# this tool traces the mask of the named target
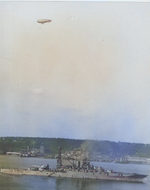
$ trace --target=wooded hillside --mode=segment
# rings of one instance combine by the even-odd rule
[[[115,156],[121,156],[125,155],[134,156],[146,157],[150,157],[150,144],[141,144],[135,143],[117,142],[103,141],[93,140],[85,140],[56,138],[43,138],[23,137],[1,137],[0,140],[0,151],[2,151],[5,153],[8,151],[16,151],[27,150],[27,145],[30,149],[34,148],[38,148],[39,149],[41,145],[43,145],[45,150],[46,155],[47,154],[57,154],[58,150],[58,147],[63,147],[62,152],[68,151],[69,150],[73,150],[74,148],[78,148],[82,147],[86,149],[88,151],[92,153],[96,152],[102,155]]]

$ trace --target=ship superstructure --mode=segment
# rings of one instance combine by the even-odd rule
[[[83,149],[76,149],[72,151],[68,151],[63,154],[61,154],[62,147],[59,147],[57,161],[57,169],[63,168],[82,169],[90,169],[89,152],[87,152]]]

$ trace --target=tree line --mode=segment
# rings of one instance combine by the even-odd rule
[[[0,151],[5,154],[6,152],[10,151],[14,151],[18,152],[27,150],[28,146],[30,150],[35,148],[39,149],[41,145],[44,146],[45,152],[47,154],[53,154],[53,155],[58,153],[58,147],[62,146],[62,152],[68,151],[72,150],[76,148],[83,148],[90,152],[91,153],[99,153],[100,155],[115,156],[126,156],[124,155],[143,157],[150,157],[150,144],[135,143],[119,142],[104,141],[96,140],[89,140],[73,139],[55,138],[51,138],[21,137],[0,137]]]

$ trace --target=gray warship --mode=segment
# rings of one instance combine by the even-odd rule
[[[55,169],[51,169],[47,163],[47,166],[31,166],[30,168],[26,169],[17,168],[15,169],[0,169],[1,173],[17,175],[28,175],[45,176],[49,177],[70,178],[88,179],[103,180],[108,180],[128,182],[143,182],[143,179],[147,177],[147,175],[133,173],[115,172],[112,170],[105,169],[101,167],[97,167],[90,164],[89,153],[84,150],[80,149],[76,149],[73,151],[69,151],[64,154],[61,153],[62,148],[60,146],[58,150],[57,162],[57,166]]]

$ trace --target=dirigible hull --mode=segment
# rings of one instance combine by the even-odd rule
[[[47,23],[53,21],[49,19],[40,19],[36,21],[41,24]]]

